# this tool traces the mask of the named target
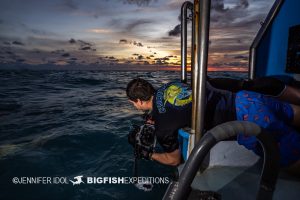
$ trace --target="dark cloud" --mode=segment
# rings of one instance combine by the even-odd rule
[[[127,44],[129,42],[125,39],[120,39],[119,43],[122,44]]]
[[[229,9],[227,8],[225,8],[224,4],[224,0],[216,0],[212,1],[211,5],[211,9],[212,9],[218,12],[225,12]]]
[[[138,6],[147,6],[152,2],[158,1],[156,0],[123,0],[123,3],[128,4],[134,4]]]
[[[79,59],[72,57],[74,58],[71,58],[69,59],[75,61]]]
[[[154,55],[150,55],[149,57],[154,57]]]
[[[17,41],[13,41],[12,44],[16,45],[20,45],[23,46],[25,45],[21,42]]]
[[[234,56],[234,60],[235,59],[248,60],[248,56],[238,55],[239,56]]]
[[[109,59],[110,60],[115,60],[117,59],[113,56],[106,56],[105,58]]]
[[[65,52],[65,50],[61,49],[63,50],[59,50],[51,51],[51,53],[56,54],[60,54]]]
[[[3,44],[8,45],[10,45],[10,42],[4,41],[3,40]]]
[[[135,53],[131,55],[135,56],[139,56],[139,54]]]
[[[26,61],[27,60],[20,58],[15,60],[17,61],[15,62],[22,63]]]
[[[72,38],[69,40],[69,43],[73,44],[76,43],[76,40]]]
[[[249,7],[249,3],[248,0],[240,0],[237,5],[236,8],[237,9],[241,8],[244,9],[248,8]]]
[[[57,35],[51,32],[46,31],[37,29],[30,29],[30,32],[37,35],[47,36],[52,35],[52,36],[55,35]]]
[[[78,40],[79,43],[80,41],[81,45],[88,46],[92,46],[92,44],[88,42],[82,40]]]
[[[144,59],[144,56],[142,55],[140,55],[136,58],[139,60],[140,60]]]
[[[79,50],[91,50],[91,47],[89,46],[85,46],[87,47],[83,47]]]
[[[216,67],[246,67],[247,65],[247,64],[239,62],[221,62],[217,63],[213,63],[212,65]]]
[[[72,10],[77,10],[78,9],[78,5],[72,0],[64,0],[63,2],[63,6],[65,6],[65,8]]]
[[[69,57],[71,55],[69,53],[65,53],[60,56],[64,57]]]
[[[140,42],[138,42],[134,41],[133,44],[134,45],[139,47],[143,47],[143,44]]]
[[[42,52],[39,50],[33,50],[33,53],[40,54]]]
[[[128,32],[130,32],[135,28],[141,25],[150,24],[148,23],[153,23],[153,21],[148,19],[138,19],[140,20],[136,20],[132,22],[131,22],[125,26],[125,30]]]
[[[6,51],[5,53],[9,55],[14,55],[14,53],[10,51]]]
[[[181,25],[179,24],[175,26],[174,29],[170,30],[168,33],[169,36],[176,36],[174,37],[180,36],[181,32]]]

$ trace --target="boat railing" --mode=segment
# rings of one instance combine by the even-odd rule
[[[257,48],[259,45],[263,37],[266,33],[268,29],[272,23],[276,15],[280,9],[284,1],[285,0],[276,0],[271,9],[268,15],[265,20],[262,24],[262,26],[258,32],[250,47],[249,58],[249,66],[248,77],[249,79],[253,79],[255,78],[256,52]]]
[[[193,22],[193,3],[189,2],[191,1],[187,1],[183,3],[181,9],[181,81],[185,83],[187,82],[187,25],[190,19],[191,18],[192,18],[191,21]],[[194,30],[194,26],[192,24],[192,33],[193,35]],[[191,48],[191,53],[193,56],[193,48]],[[191,15],[188,15],[189,11],[192,13]],[[192,39],[192,41],[194,37],[192,35]]]

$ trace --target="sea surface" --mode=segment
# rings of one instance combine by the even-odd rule
[[[7,200],[13,199],[32,200],[36,199],[67,200],[87,199],[92,200],[109,200],[113,199],[128,200],[146,200],[161,199],[168,184],[154,184],[152,190],[148,192],[139,189],[132,184],[111,184],[107,183],[87,184],[87,177],[132,177],[134,160],[133,150],[127,141],[127,135],[132,124],[138,124],[142,122],[141,113],[137,111],[128,103],[125,92],[126,85],[132,78],[139,77],[147,79],[156,87],[170,81],[179,80],[180,72],[172,71],[138,72],[132,71],[54,71],[2,70],[0,74],[0,199]],[[138,172],[140,176],[151,177],[168,177],[170,181],[174,175],[174,168],[165,166],[155,162],[141,160],[138,164]],[[25,177],[51,177],[51,183],[30,184],[22,181]],[[220,72],[210,73],[211,76],[233,77],[242,78],[246,77],[246,73]],[[69,180],[73,180],[77,176],[82,176],[83,183],[74,186]],[[60,177],[60,182],[53,183],[56,177]]]

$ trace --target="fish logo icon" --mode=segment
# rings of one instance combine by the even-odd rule
[[[79,184],[84,183],[82,179],[83,176],[81,175],[79,176],[77,176],[73,178],[75,181],[70,180],[68,181],[72,182],[73,186],[76,185],[81,185]]]

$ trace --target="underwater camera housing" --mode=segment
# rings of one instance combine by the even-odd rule
[[[134,148],[134,153],[137,158],[142,158],[141,152],[153,152],[156,145],[157,140],[155,134],[155,130],[154,125],[146,123],[147,124],[140,125],[142,126],[133,125],[133,128],[128,135],[128,141]]]

